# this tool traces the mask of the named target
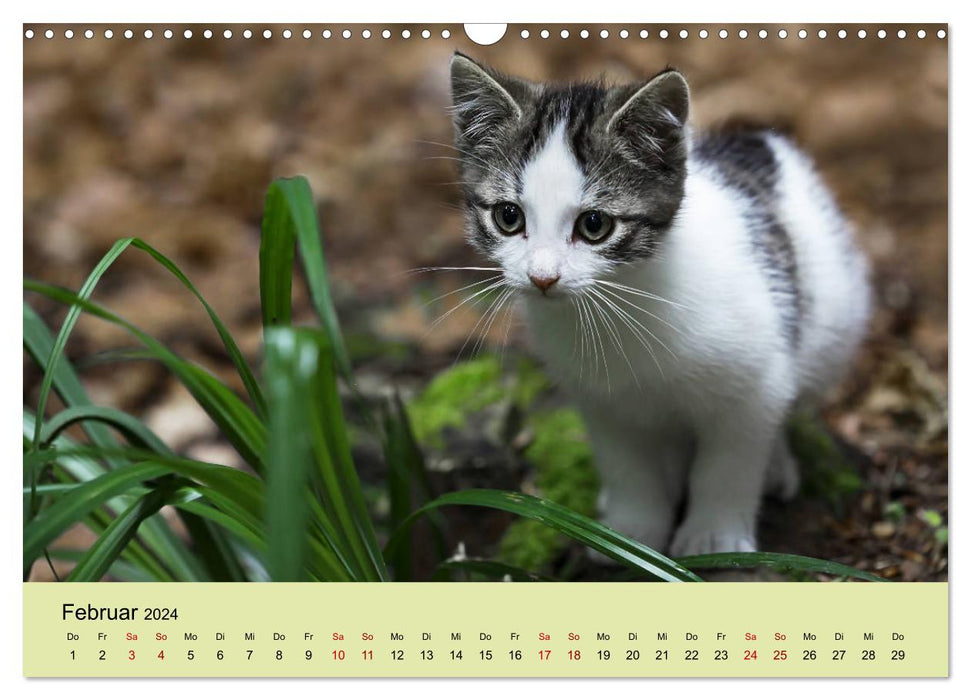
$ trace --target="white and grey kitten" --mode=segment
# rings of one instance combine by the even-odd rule
[[[538,84],[505,75],[456,53],[451,65],[454,117],[471,243],[501,266],[506,284],[519,291],[538,352],[552,373],[569,388],[587,424],[602,482],[601,517],[608,525],[655,548],[676,555],[755,550],[757,512],[764,491],[791,498],[798,486],[797,468],[783,432],[787,415],[797,400],[817,395],[841,377],[865,332],[869,306],[866,262],[852,242],[850,229],[808,159],[779,134],[755,130],[700,134],[688,129],[689,88],[682,74],[670,69],[641,84],[608,87],[598,84]]]

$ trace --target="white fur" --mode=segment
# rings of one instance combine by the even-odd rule
[[[530,286],[529,275],[544,278],[560,278],[553,293],[579,289],[588,284],[590,279],[608,269],[603,259],[585,244],[572,242],[572,235],[576,217],[589,207],[584,190],[585,178],[565,138],[564,127],[561,123],[552,133],[546,145],[525,168],[523,174],[523,190],[520,203],[526,215],[526,235],[504,238],[495,256],[502,262],[507,280],[524,287]]]
[[[869,307],[865,264],[851,243],[849,229],[806,158],[780,138],[770,141],[780,164],[781,221],[792,237],[806,309],[798,350],[794,354],[782,332],[764,274],[759,268],[743,216],[744,201],[720,183],[716,175],[690,159],[683,205],[656,258],[613,268],[587,244],[572,242],[573,221],[585,209],[583,176],[559,128],[525,171],[523,199],[527,235],[505,238],[497,253],[510,282],[523,288],[526,312],[538,351],[554,374],[570,388],[586,421],[602,479],[601,510],[607,524],[652,546],[678,555],[755,549],[758,506],[766,484],[790,496],[796,487],[795,466],[782,435],[786,413],[801,395],[816,395],[840,377],[864,333]],[[528,274],[561,277],[546,298],[529,286]],[[622,284],[665,299],[660,301],[596,283],[595,279]],[[643,326],[625,322],[618,311],[604,311],[608,299]],[[687,511],[682,523],[674,522],[678,503],[687,496]],[[580,325],[597,332],[580,333]]]

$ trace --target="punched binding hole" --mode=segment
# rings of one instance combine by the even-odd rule
[[[464,25],[464,30],[468,38],[475,43],[484,46],[495,44],[501,40],[507,31],[507,24],[500,24],[471,23]]]

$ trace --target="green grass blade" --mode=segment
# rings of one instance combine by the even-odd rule
[[[138,567],[155,581],[160,582],[173,582],[177,579],[161,564],[161,560],[156,551],[150,551],[136,538],[128,543],[122,552],[118,561]],[[101,535],[117,517],[114,513],[110,514],[103,508],[86,517],[82,523],[97,536]],[[178,580],[184,581],[197,581],[201,579],[197,573],[190,577],[183,577]],[[157,514],[142,523],[143,528],[152,520],[160,519],[164,516]],[[136,489],[132,492],[141,491],[139,497],[148,491]],[[131,498],[129,504],[134,503],[137,498]]]
[[[271,447],[268,471],[268,491],[274,492],[275,503],[268,503],[268,529],[276,527],[279,537],[291,542],[291,550],[270,568],[274,575],[294,575],[303,569],[296,561],[297,555],[306,556],[306,552],[292,547],[297,532],[306,532],[313,515],[327,544],[346,565],[350,576],[357,580],[385,580],[387,575],[350,454],[328,338],[318,331],[280,327],[266,330],[266,384],[270,401]],[[306,489],[311,483],[320,500],[310,511],[294,509],[295,498]]]
[[[680,564],[691,569],[752,568],[764,567],[783,572],[791,572],[820,573],[875,582],[887,582],[885,578],[836,562],[797,555],[765,552],[741,552],[737,553],[718,553],[678,558]]]
[[[203,571],[200,563],[177,536],[162,516],[154,516],[142,524],[139,535],[151,554],[134,543],[125,551],[125,555],[137,558],[137,563],[144,568],[153,570],[159,580],[169,580],[173,575],[180,580],[189,581],[199,580]],[[71,489],[80,481],[89,481],[108,472],[96,459],[103,459],[110,464],[123,465],[129,463],[127,457],[118,451],[120,447],[103,446],[107,453],[98,453],[95,449],[84,455],[76,454],[79,445],[63,434],[54,438],[54,472]],[[134,499],[126,494],[110,499],[105,506],[119,514],[130,505]],[[25,409],[23,417],[23,429],[25,438],[33,434],[33,415]],[[97,533],[104,529],[113,517],[105,514],[104,522],[98,527],[100,521],[89,523]],[[33,457],[25,457],[25,465],[29,464]],[[132,493],[137,493],[139,489],[132,489]]]
[[[319,350],[317,370],[310,385],[313,392],[311,404],[311,441],[317,460],[318,487],[322,489],[324,507],[329,508],[333,519],[347,535],[366,580],[387,580],[389,575],[364,498],[361,486],[352,458],[336,377],[329,337],[315,331],[301,329],[294,332],[300,337],[317,344]]]
[[[294,245],[298,246],[312,303],[325,331],[330,339],[335,361],[342,375],[347,379],[351,379],[351,368],[332,298],[313,195],[305,177],[275,179],[267,191],[264,209],[260,254],[260,284],[264,326],[289,325],[291,318],[291,300]]]
[[[198,555],[207,570],[207,580],[221,582],[237,582],[246,580],[244,568],[238,559],[224,531],[202,516],[190,511],[182,511],[182,517]]]
[[[98,581],[119,558],[122,552],[135,536],[140,525],[147,518],[157,513],[166,504],[166,498],[169,493],[167,489],[155,489],[137,500],[107,527],[95,543],[78,563],[67,578],[68,582],[89,581]]]
[[[168,258],[143,240],[135,238],[131,243],[132,247],[144,251],[164,267],[183,284],[186,289],[196,297],[207,313],[235,367],[258,414],[264,417],[266,408],[261,388],[237,344],[223,322],[210,305],[183,272]]]
[[[165,468],[155,464],[131,464],[111,471],[93,480],[78,484],[74,490],[58,499],[53,505],[43,511],[25,527],[23,535],[24,562],[26,567],[40,556],[44,548],[71,525],[77,522],[115,496],[124,493],[132,487],[166,474]]]
[[[213,309],[190,281],[172,261],[141,239],[128,237],[116,241],[91,272],[77,295],[79,299],[88,300],[99,281],[111,266],[130,245],[148,254],[178,279],[201,303],[218,333],[258,412],[262,414],[266,408],[259,385],[241,352],[225,325]],[[54,375],[60,362],[68,339],[81,313],[82,307],[73,305],[63,323],[49,355],[44,361],[45,375],[40,391],[37,413],[43,418]]]
[[[145,542],[134,541],[123,551],[122,556],[126,562],[143,570],[160,582],[175,580],[175,576],[187,581],[199,580],[202,569],[184,543],[176,537],[161,516],[157,514],[143,524],[143,529],[147,529],[149,525],[159,525],[158,531],[143,532],[140,536]],[[115,513],[123,511],[136,498],[144,494],[148,490],[135,486],[124,495],[110,499],[106,505],[90,513],[81,522],[96,535],[100,535],[116,517]],[[53,463],[52,476],[58,483],[49,486],[60,487],[52,496],[60,496],[77,487],[77,480],[63,465],[82,460],[69,458],[60,454]],[[159,539],[158,532],[171,537],[171,542]],[[177,551],[168,559],[170,547]]]
[[[146,545],[155,552],[165,567],[182,580],[197,580],[201,570],[198,562],[176,536],[171,527],[161,516],[154,516],[143,524],[140,533]],[[25,302],[23,306],[23,322],[24,348],[42,368],[52,356],[54,340],[43,320]],[[56,364],[51,385],[68,408],[91,407],[91,403],[72,365],[66,358]],[[118,442],[105,424],[87,420],[82,425],[92,444],[105,447],[116,447]],[[81,480],[102,474],[106,470],[98,463],[90,459],[87,463],[75,462],[70,466],[77,479]],[[31,414],[25,410],[24,415],[25,435],[33,436],[36,425]],[[111,468],[125,464],[126,460],[116,457],[108,457],[105,461]],[[116,503],[120,513],[129,503],[121,496]],[[31,513],[28,507],[24,514]]]
[[[160,474],[175,474],[199,484],[194,489],[199,492],[191,498],[202,497],[221,512],[220,518],[210,518],[233,532],[242,536],[249,542],[260,545],[263,541],[262,514],[264,509],[263,486],[256,478],[237,469],[171,456],[159,455],[148,451],[129,448],[119,448],[114,451],[116,455],[131,459],[144,459],[150,464],[159,468]],[[106,448],[77,447],[72,449],[59,451],[58,459],[80,459],[106,453]],[[185,507],[173,497],[172,504],[181,510],[210,515],[192,506]],[[339,572],[329,577],[335,580],[346,580]],[[100,478],[107,478],[117,473],[113,470]],[[85,482],[76,488],[88,487],[93,482]],[[25,534],[25,557],[28,545]],[[32,530],[31,537],[37,537]],[[132,466],[145,466],[141,463]],[[42,515],[47,516],[47,509]]]
[[[296,231],[282,189],[271,186],[266,196],[261,227],[261,241],[259,255],[259,274],[262,321],[264,330],[278,326],[290,326],[292,319],[292,282],[296,237]]]
[[[265,538],[262,528],[255,530],[250,527],[245,516],[241,515],[239,511],[218,494],[214,494],[203,488],[196,487],[191,491],[198,492],[189,499],[181,497],[171,503],[176,509],[204,518],[247,543],[258,556],[262,558],[265,554]],[[203,495],[202,500],[197,495]]]
[[[382,414],[383,450],[388,469],[388,491],[390,506],[389,529],[393,532],[399,528],[414,510],[413,502],[416,496],[423,502],[431,500],[433,496],[423,454],[414,436],[400,397],[396,393],[386,401]],[[397,581],[412,580],[414,540],[418,533],[411,531],[396,549],[391,563]],[[444,558],[445,545],[440,513],[430,511],[428,521],[431,526],[431,537],[423,540],[423,546],[433,546],[436,560]]]
[[[113,427],[123,434],[130,444],[163,454],[171,454],[169,448],[143,423],[133,416],[117,409],[97,406],[73,406],[58,413],[46,422],[42,432],[41,445],[48,445],[65,430],[76,423],[97,422]]]
[[[156,582],[159,580],[154,573],[143,568],[137,564],[119,558],[112,563],[106,573],[119,581],[132,582]],[[87,550],[53,549],[48,552],[52,559],[76,563],[82,560],[87,554]]]
[[[197,366],[183,360],[151,336],[135,326],[100,306],[84,299],[67,290],[30,280],[24,282],[25,289],[39,293],[56,301],[66,304],[124,328],[135,337],[180,380],[214,421],[227,439],[247,462],[258,472],[262,472],[266,435],[265,427],[254,414],[231,390],[210,374]]]
[[[46,405],[58,366],[61,361],[69,337],[80,316],[82,309],[78,304],[72,303],[65,319],[51,349],[50,354],[44,364],[45,371],[39,393],[38,406],[36,410],[37,419],[32,444],[37,447],[40,441],[42,425],[45,418]],[[77,300],[85,300],[89,298],[100,279],[111,265],[131,243],[131,239],[121,239],[114,244],[92,271],[76,296]]]
[[[81,308],[75,304],[70,307],[63,323],[51,347],[49,356],[43,360],[44,374],[40,387],[32,443],[33,450],[40,449],[42,426],[45,419],[47,401],[60,365],[67,364],[63,356],[68,339],[81,314]],[[89,298],[102,276],[128,245],[131,240],[123,239],[116,242],[95,267],[85,281],[77,295],[82,300]],[[35,492],[37,470],[31,469],[29,473],[31,490],[31,496],[29,500],[29,511],[32,517],[38,512]]]
[[[23,339],[24,347],[39,366],[45,367],[53,355],[54,339],[45,323],[25,301],[23,307]],[[51,379],[52,386],[67,407],[90,406],[91,403],[78,377],[70,363],[65,360],[55,364]],[[88,423],[83,426],[86,433],[94,444],[104,446],[116,446],[117,442],[105,425],[94,423]]]
[[[118,451],[130,458],[161,465],[170,472],[218,493],[235,504],[241,514],[245,514],[248,523],[259,528],[264,510],[264,487],[262,482],[254,476],[240,470],[222,465],[208,463],[177,456],[161,455],[133,448],[123,448]],[[98,449],[95,453],[100,453],[104,450]]]
[[[50,495],[59,496],[71,491],[75,488],[76,484],[73,482],[69,483],[45,484],[38,485],[37,494],[42,497],[46,495]],[[23,495],[29,495],[30,491],[29,487],[23,487]]]
[[[538,521],[575,540],[631,568],[671,582],[686,581],[701,581],[699,577],[678,563],[643,545],[593,520],[552,502],[523,494],[483,489],[474,489],[444,495],[422,506],[409,518],[404,527],[398,530],[385,548],[386,556],[390,556],[415,519],[428,511],[450,505],[477,506],[502,510]]]
[[[481,559],[455,559],[444,561],[436,567],[431,580],[438,581],[451,581],[453,573],[473,574],[497,581],[509,580],[518,582],[541,581],[551,581],[555,580],[526,570],[500,562]]]
[[[317,370],[319,348],[316,343],[306,341],[304,337],[286,329],[279,328],[267,330],[265,342],[265,378],[269,402],[269,428],[266,483],[266,524],[269,574],[273,581],[301,581],[307,578],[311,513],[307,495],[311,492],[310,483],[313,470],[313,454],[310,442],[312,405],[312,394],[307,391]]]
[[[251,514],[241,508],[231,499],[227,498],[217,491],[204,487],[197,486],[190,489],[183,489],[179,498],[170,500],[171,504],[178,509],[190,512],[205,518],[224,529],[246,543],[255,558],[259,559],[265,570],[266,546],[265,530],[262,522],[254,519]],[[317,581],[348,581],[353,579],[348,573],[347,565],[337,559],[332,548],[325,545],[318,540],[312,540],[311,545],[311,560],[309,568]]]

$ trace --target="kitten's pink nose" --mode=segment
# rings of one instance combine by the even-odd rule
[[[560,278],[559,274],[553,277],[544,277],[529,275],[529,278],[535,286],[541,290],[545,294]]]

